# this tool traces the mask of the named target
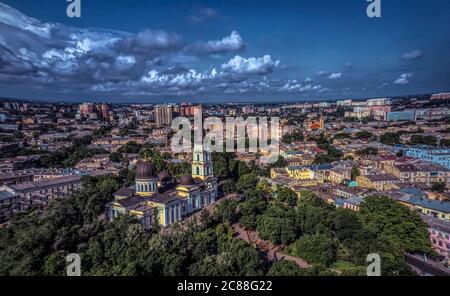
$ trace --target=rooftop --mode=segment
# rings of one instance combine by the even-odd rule
[[[440,219],[425,215],[421,215],[422,220],[426,223],[429,227],[442,232],[449,233],[450,233],[450,222],[446,221]]]
[[[375,181],[374,182],[378,181],[382,181],[399,180],[396,177],[391,174],[379,174],[375,175],[367,175],[363,177],[365,177],[371,181]]]
[[[450,213],[450,202],[446,202],[424,198],[421,198],[413,197],[411,198],[402,198],[401,201],[407,203],[411,204],[432,210],[433,210],[445,213]]]

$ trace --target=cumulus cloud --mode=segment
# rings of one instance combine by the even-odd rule
[[[312,79],[308,78],[304,82],[282,79],[271,79],[269,75],[280,65],[280,61],[274,59],[269,55],[247,58],[237,55],[228,60],[216,59],[213,65],[208,56],[242,51],[245,47],[245,42],[237,31],[232,31],[229,35],[217,40],[198,42],[191,45],[179,34],[162,30],[146,29],[136,33],[90,28],[69,27],[56,23],[48,23],[29,17],[0,2],[0,85],[7,85],[19,89],[38,89],[55,97],[62,93],[72,93],[76,96],[96,97],[110,96],[128,98],[135,96],[146,97],[150,95],[181,95],[263,93],[306,93],[311,94],[325,92],[327,88],[312,83]]]
[[[402,55],[402,59],[405,60],[416,60],[421,58],[423,54],[422,53],[420,50],[412,50],[414,51],[407,52]]]
[[[296,92],[302,93],[305,92],[316,92],[320,93],[326,91],[321,85],[315,85],[308,83],[309,84],[304,84],[300,83],[296,80],[289,80],[284,83],[284,84],[280,89],[281,91]]]
[[[204,42],[197,42],[196,44],[187,47],[187,51],[196,54],[204,55],[205,54],[219,54],[229,52],[237,52],[241,51],[245,48],[245,44],[240,34],[236,31],[232,31],[230,35],[225,37],[220,40],[216,40]]]
[[[222,65],[222,69],[236,73],[245,74],[267,74],[272,73],[274,69],[281,64],[279,60],[274,61],[270,55],[266,55],[262,57],[258,58],[253,57],[249,58],[244,58],[238,55],[237,55],[226,63]]]
[[[316,72],[316,76],[326,76],[330,74],[328,72],[323,70],[320,70]]]
[[[378,86],[378,89],[381,89],[387,87],[389,84],[386,82],[383,83]]]
[[[340,79],[341,79],[342,75],[342,73],[331,73],[328,77],[328,78],[333,80]]]
[[[400,85],[404,85],[409,83],[410,81],[410,79],[413,75],[413,73],[402,73],[399,78],[394,81],[394,84]]]
[[[120,52],[134,53],[139,54],[146,54],[144,55],[152,54],[152,55],[164,52],[174,51],[181,48],[183,43],[181,36],[174,33],[171,33],[160,30],[150,30],[148,29],[140,32],[136,35],[131,35],[121,39],[120,41],[115,44],[116,49]]]
[[[196,11],[188,16],[188,18],[191,22],[198,23],[202,22],[208,19],[218,16],[218,11],[215,9],[207,7],[202,7],[197,9],[196,10]]]
[[[51,31],[55,28],[53,24],[47,23],[43,23],[38,20],[24,15],[17,10],[10,7],[0,2],[0,23],[8,25],[14,28],[18,29],[46,38],[50,37]]]

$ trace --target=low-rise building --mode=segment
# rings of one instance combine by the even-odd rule
[[[441,182],[450,183],[450,170],[442,166],[436,164],[430,163],[417,162],[415,163],[388,164],[384,166],[384,170],[398,178],[403,182],[418,183],[424,183],[430,185],[437,182]]]
[[[7,188],[3,188],[1,189],[0,190],[0,223],[2,223],[9,220],[14,214],[18,209],[18,198],[16,194],[14,192]]]
[[[421,198],[413,197],[411,198],[404,198],[397,200],[402,204],[423,214],[426,215],[443,220],[450,221],[450,203],[441,201],[428,199],[426,198]]]
[[[450,170],[450,148],[432,148],[424,146],[425,147],[415,147],[406,149],[405,154],[407,156],[423,160],[424,161],[438,164]]]
[[[363,201],[363,198],[359,197],[352,197],[345,200],[344,199],[344,203],[343,208],[352,210],[353,211],[358,211],[360,210],[360,206]]]
[[[379,191],[384,191],[396,188],[395,184],[400,182],[400,180],[393,175],[391,174],[376,174],[374,175],[367,175],[357,176],[356,180],[360,186],[364,188],[373,189]]]
[[[40,208],[44,208],[54,199],[68,196],[81,188],[81,176],[67,176],[65,177],[43,181],[23,183],[3,186],[0,190],[6,190],[14,194],[18,198],[19,204],[19,210],[23,211],[31,207],[36,206]]]
[[[444,221],[439,219],[424,215],[421,215],[422,219],[427,223],[428,227],[428,232],[430,240],[432,244],[433,249],[438,253],[443,256],[445,256],[446,260],[450,263],[450,222]]]
[[[314,172],[310,169],[306,167],[302,166],[288,166],[287,168],[286,166],[286,171],[289,177],[293,179],[300,180],[310,180],[314,179]]]

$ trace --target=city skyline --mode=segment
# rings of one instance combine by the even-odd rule
[[[240,102],[309,101],[408,95],[448,91],[450,58],[447,54],[450,48],[450,22],[446,16],[450,7],[448,1],[437,1],[431,6],[422,1],[397,1],[393,3],[382,1],[382,18],[372,19],[366,16],[366,1],[309,3],[305,1],[283,1],[274,8],[272,3],[264,1],[239,3],[239,10],[233,1],[202,1],[182,4],[171,1],[142,1],[125,3],[105,1],[97,1],[93,4],[82,0],[82,18],[67,18],[65,1],[20,1],[6,1],[0,2],[0,82],[3,97],[25,98],[56,101],[87,101],[121,103],[127,102],[156,103],[189,101],[194,102]]]

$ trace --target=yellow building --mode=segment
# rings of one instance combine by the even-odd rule
[[[310,180],[314,179],[315,174],[312,170],[306,167],[300,166],[289,166],[285,168],[287,173],[290,178],[298,180]]]
[[[450,221],[450,202],[444,202],[436,200],[433,200],[425,198],[417,198],[413,197],[408,199],[400,200],[399,202],[404,205],[421,213],[425,215],[431,216],[443,220]]]
[[[356,181],[360,187],[364,188],[373,189],[378,191],[382,191],[394,189],[398,188],[394,185],[400,182],[400,180],[394,176],[390,174],[380,174],[378,175],[364,175],[356,177]]]
[[[156,220],[162,226],[167,226],[180,221],[192,213],[200,210],[206,206],[214,202],[217,198],[217,179],[213,175],[213,167],[210,153],[200,150],[194,152],[194,160],[192,164],[192,175],[185,175],[176,184],[175,189],[169,189],[167,185],[172,184],[170,175],[164,171],[156,176],[156,169],[150,161],[146,160],[142,161],[137,167],[134,187],[123,188],[119,190],[114,194],[115,200],[107,205],[106,215],[109,222],[121,215],[128,214],[139,219],[146,229],[150,229]]]

